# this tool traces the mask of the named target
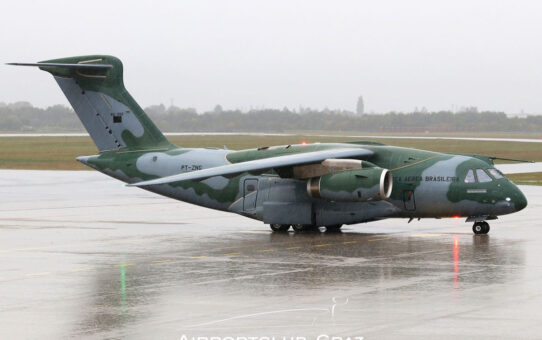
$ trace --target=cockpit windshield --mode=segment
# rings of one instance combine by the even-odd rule
[[[465,183],[475,183],[476,181],[474,175],[474,173],[472,169],[469,169],[464,180]]]
[[[482,169],[477,169],[476,172],[477,177],[479,182],[482,183],[491,182],[492,180],[490,176]]]
[[[490,169],[469,169],[464,179],[464,183],[485,183],[500,179],[505,177],[498,169],[492,168]]]
[[[489,171],[489,173],[496,179],[500,179],[504,177],[500,171],[496,169],[492,168],[487,170]]]

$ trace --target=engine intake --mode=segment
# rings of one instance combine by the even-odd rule
[[[347,170],[324,175],[319,177],[310,178],[307,182],[307,191],[310,197],[320,198],[332,201],[353,202],[362,202],[384,200],[390,197],[392,191],[393,183],[392,173],[387,169],[375,167],[373,168]]]

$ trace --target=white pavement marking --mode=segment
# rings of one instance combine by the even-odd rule
[[[223,322],[240,319],[248,318],[258,316],[290,312],[316,311],[323,311],[327,312],[330,310],[326,308],[303,308],[301,309],[289,309],[279,310],[264,312],[248,314],[240,315],[228,318],[217,320],[212,321],[198,324],[186,326],[188,328],[205,326]]]
[[[542,143],[542,139],[514,138],[493,138],[489,137],[485,138],[469,137],[426,136],[399,136],[377,135],[341,135],[309,134],[263,133],[257,133],[244,132],[239,133],[235,132],[207,132],[203,133],[193,132],[170,132],[163,135],[170,136],[236,136],[240,135],[245,136],[293,136],[330,137],[363,138],[388,139],[414,139],[437,140],[455,140],[478,141],[518,142],[527,143]],[[3,137],[79,137],[90,136],[86,133],[8,133],[6,134],[0,134],[0,138]]]
[[[499,164],[495,165],[495,167],[505,174],[525,173],[529,173],[542,172],[542,162],[537,162],[535,163],[530,163],[508,164]]]

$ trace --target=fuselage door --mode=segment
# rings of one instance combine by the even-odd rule
[[[414,192],[413,190],[407,190],[403,191],[403,198],[405,209],[408,211],[415,211],[416,209],[415,201]]]
[[[256,207],[258,188],[258,179],[244,179],[243,210],[246,211],[254,211]]]

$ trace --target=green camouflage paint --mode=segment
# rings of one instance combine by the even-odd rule
[[[365,164],[361,169],[348,169],[319,175],[321,198],[308,195],[306,178],[295,178],[292,166],[271,167],[263,171],[180,181],[144,187],[148,190],[180,200],[215,209],[234,212],[257,219],[284,223],[290,218],[298,223],[328,225],[357,223],[392,217],[440,217],[461,216],[481,218],[511,213],[522,209],[528,204],[520,190],[505,178],[492,178],[486,182],[465,183],[465,176],[470,169],[482,171],[493,167],[491,156],[448,154],[384,145],[380,143],[363,141],[340,143],[283,145],[236,151],[230,150],[197,148],[193,149],[177,147],[168,141],[126,90],[123,81],[123,66],[119,59],[103,54],[49,60],[45,63],[112,65],[111,68],[70,66],[39,66],[53,75],[101,152],[97,155],[77,157],[79,161],[97,170],[127,183],[135,183],[210,168],[289,155],[297,155],[326,150],[362,149],[368,151],[358,158]],[[382,192],[382,175],[389,170],[393,177],[391,194],[384,200],[375,193]]]

